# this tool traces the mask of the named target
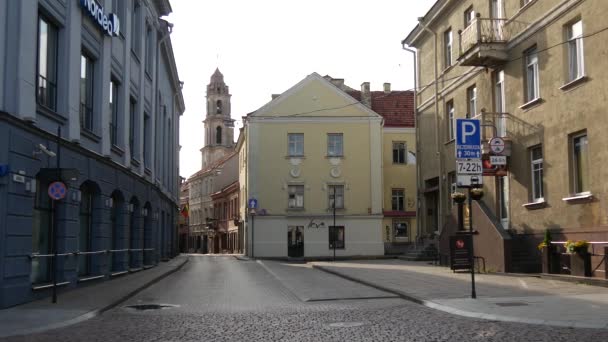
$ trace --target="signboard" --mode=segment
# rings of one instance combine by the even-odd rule
[[[106,15],[103,7],[98,1],[94,0],[80,0],[80,4],[83,9],[104,32],[110,37],[115,36],[119,36],[120,32],[120,22],[118,17],[115,13],[110,13]]]
[[[507,163],[507,157],[505,156],[490,156],[490,161],[491,165],[506,165]]]
[[[258,203],[257,199],[253,198],[250,198],[248,201],[248,207],[251,209],[257,209],[258,205]]]
[[[460,175],[478,175],[482,174],[482,164],[481,159],[458,159],[456,167],[456,173]]]
[[[456,119],[456,159],[476,158],[475,159],[481,158],[481,138],[480,121],[475,119]]]
[[[54,182],[49,185],[48,190],[48,194],[51,199],[55,200],[59,200],[64,199],[67,193],[67,189],[64,183],[60,182]]]
[[[490,145],[490,149],[494,154],[498,154],[499,156],[505,149],[505,143],[503,139],[499,137],[495,137],[490,140],[489,145]]]
[[[472,245],[473,240],[471,235],[464,235],[460,235],[450,236],[450,267],[452,270],[463,269],[471,269],[470,257],[470,253]]]
[[[483,183],[483,177],[480,173],[479,175],[457,175],[456,183],[457,187],[480,187]]]

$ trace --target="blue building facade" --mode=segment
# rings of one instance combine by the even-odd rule
[[[177,228],[179,197],[179,119],[185,108],[170,38],[173,25],[160,18],[172,12],[169,0],[0,0],[0,74],[0,309],[50,295],[54,279],[58,286],[75,287],[88,282],[106,280],[154,266],[178,253]],[[57,191],[64,198],[52,201],[48,187],[57,180],[65,185],[65,192]]]

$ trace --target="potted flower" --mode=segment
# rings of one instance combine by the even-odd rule
[[[570,254],[570,263],[571,275],[578,276],[591,277],[591,256],[588,252],[588,248],[589,244],[586,240],[581,240],[575,241],[567,240],[564,246],[568,254]]]
[[[536,247],[541,251],[542,255],[542,273],[560,273],[559,257],[556,252],[556,246],[551,244],[552,240],[550,231],[546,229],[543,241]]]

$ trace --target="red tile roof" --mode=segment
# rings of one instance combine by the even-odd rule
[[[414,95],[413,91],[393,91],[386,93],[383,91],[371,91],[371,109],[385,118],[384,127],[415,127],[414,110]],[[354,90],[346,92],[356,100],[361,101],[361,91]]]

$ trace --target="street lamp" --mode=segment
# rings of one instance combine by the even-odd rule
[[[474,270],[474,247],[473,240],[472,205],[472,200],[478,201],[482,198],[484,194],[483,189],[479,188],[472,188],[474,189],[469,188],[468,192],[469,192],[468,200],[469,210],[469,233],[471,237],[471,242],[469,260],[471,266],[471,270],[472,292],[471,296],[474,300],[476,297],[475,281]]]
[[[251,228],[252,233],[251,242],[251,257],[254,258],[254,247],[255,243],[254,238],[254,218],[256,214],[256,209],[254,208],[250,208],[249,213],[250,214],[252,223]]]

